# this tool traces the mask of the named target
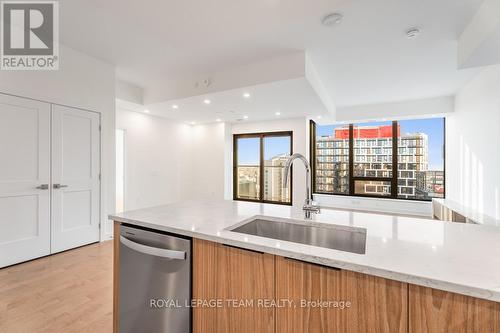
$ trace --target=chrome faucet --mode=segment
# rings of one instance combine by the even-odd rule
[[[284,176],[284,189],[288,188],[288,180],[291,167],[295,159],[300,159],[304,163],[306,170],[306,198],[303,206],[303,210],[305,214],[305,219],[312,219],[312,213],[320,213],[320,208],[317,203],[312,200],[311,193],[311,170],[310,165],[306,158],[302,154],[296,153],[289,157],[285,165]],[[292,194],[290,192],[290,197]]]

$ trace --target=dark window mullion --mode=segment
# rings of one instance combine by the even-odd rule
[[[392,182],[393,180],[393,178],[379,177],[368,177],[360,176],[358,177],[353,177],[354,181],[379,181]]]
[[[310,137],[309,146],[310,152],[309,156],[311,169],[311,184],[312,186],[311,197],[313,197],[313,195],[316,191],[316,151],[317,147],[316,142],[316,123],[312,120],[310,120],[309,123]],[[293,147],[291,146],[290,152],[293,153]],[[292,195],[291,193],[290,196]]]
[[[259,198],[261,202],[264,201],[264,135],[262,134],[258,137],[260,137],[260,156],[259,177]]]
[[[290,179],[288,192],[289,194],[289,200],[288,204],[292,205],[293,203],[293,163],[292,166],[290,168]],[[288,137],[290,138],[290,140],[289,155],[292,156],[293,154],[293,132],[291,132]],[[312,196],[313,191],[311,191],[310,195]]]
[[[443,199],[447,198],[446,197],[446,188],[447,190],[446,181],[446,118],[443,118],[443,150],[442,154],[443,162],[443,187],[444,185],[443,194]]]
[[[354,142],[354,135],[353,124],[349,124],[349,195],[352,196],[354,195]]]
[[[238,149],[238,140],[236,135],[233,135],[233,200],[237,200],[238,198],[238,190],[239,186],[238,181],[238,159],[237,155]]]
[[[398,194],[398,122],[393,120],[392,125],[392,139],[393,143],[392,150],[392,176],[391,193],[391,197],[393,198],[397,198]]]

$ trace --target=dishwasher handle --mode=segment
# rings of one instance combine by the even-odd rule
[[[148,246],[134,242],[120,235],[120,242],[124,245],[133,250],[141,253],[170,259],[179,260],[186,260],[186,252],[182,251],[177,251]]]

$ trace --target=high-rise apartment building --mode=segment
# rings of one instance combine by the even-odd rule
[[[283,184],[284,182],[284,167],[289,157],[289,154],[281,154],[271,158],[268,160],[264,161],[264,199],[268,201],[281,202],[289,202],[289,190],[284,188]]]
[[[263,190],[264,201],[281,202],[289,202],[289,190],[284,188],[283,183],[284,167],[290,155],[288,154],[282,154],[271,157],[270,159],[264,161]],[[238,192],[241,199],[256,200],[259,200],[260,178],[259,165],[246,165],[238,167]]]
[[[391,181],[368,180],[372,178],[392,178],[392,157],[393,153],[392,134],[392,125],[385,126],[354,126],[353,131],[353,177],[367,177],[366,181],[356,180],[354,193],[364,195],[391,196]],[[332,135],[318,137],[316,141],[316,192],[334,194],[349,194],[349,128],[347,126],[334,129]],[[423,133],[401,134],[398,126],[398,198],[421,199],[427,198],[432,186],[428,186],[426,182],[431,175],[427,176],[429,164],[428,159],[428,136]],[[422,181],[426,184],[417,188],[417,180]],[[436,170],[434,179],[440,178],[436,174]]]
[[[259,200],[259,170],[258,166],[250,165],[238,167],[238,191],[239,197],[243,199],[254,200]]]

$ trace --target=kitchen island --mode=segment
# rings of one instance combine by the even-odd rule
[[[368,331],[374,326],[377,332],[492,332],[500,330],[500,236],[500,229],[496,227],[452,223],[407,217],[325,209],[311,221],[304,221],[302,210],[287,206],[221,200],[217,201],[189,201],[128,212],[112,216],[117,231],[120,224],[131,225],[193,238],[193,299],[249,299],[303,302],[318,300],[350,301],[351,309],[326,308],[310,303],[296,307],[279,307],[275,302],[268,307],[230,308],[195,307],[193,311],[193,327],[195,332],[232,332],[237,330],[247,332],[316,332],[343,331],[347,332]],[[231,231],[256,217],[267,219],[292,219],[296,223],[362,228],[366,230],[365,254],[354,253],[261,237]],[[120,282],[115,278],[115,296]],[[114,265],[120,265],[118,254]]]

